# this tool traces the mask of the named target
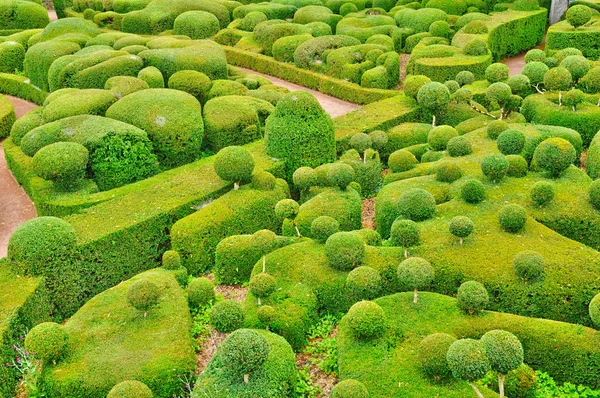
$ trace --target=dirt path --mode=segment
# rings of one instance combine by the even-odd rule
[[[513,76],[521,73],[521,71],[525,65],[525,57],[526,51],[520,54],[513,57],[507,58],[500,61],[505,64],[509,67],[509,76]],[[545,50],[545,38],[541,43],[533,48]]]
[[[263,76],[267,78],[277,85],[288,88],[293,91],[300,90],[308,92],[315,96],[323,108],[329,113],[332,118],[344,115],[361,107],[360,105],[354,104],[319,92],[275,77],[244,68],[238,68],[246,72]]]

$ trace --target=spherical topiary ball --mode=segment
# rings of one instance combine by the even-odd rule
[[[342,190],[345,190],[348,185],[354,180],[355,173],[353,167],[345,163],[334,163],[329,167],[328,174],[328,178],[331,184],[337,186]]]
[[[499,120],[494,120],[487,125],[487,132],[488,138],[495,140],[500,134],[509,128],[509,126],[505,121]]]
[[[56,258],[67,255],[75,247],[77,239],[75,231],[72,225],[60,218],[47,216],[43,216],[26,221],[20,225],[12,234],[8,243],[8,256],[9,264],[14,271],[20,275],[24,274],[36,276],[42,275],[45,270],[45,266],[52,263]]]
[[[226,181],[231,181],[237,183],[249,182],[251,179],[255,164],[252,156],[246,148],[239,146],[229,146],[220,150],[215,157],[214,164],[215,171],[220,178]]]
[[[403,218],[409,219],[415,221],[423,221],[434,216],[436,211],[436,204],[434,196],[426,190],[419,188],[413,188],[403,192],[397,202],[399,213]]]
[[[460,87],[459,83],[454,80],[449,80],[444,83],[450,92],[452,94],[456,92]]]
[[[572,81],[572,76],[570,72],[566,68],[558,66],[550,69],[545,73],[543,81],[545,88],[550,91],[563,91],[567,90],[571,87]]]
[[[449,223],[449,229],[450,233],[459,238],[460,238],[462,245],[462,240],[467,237],[473,232],[474,228],[474,224],[472,220],[468,217],[464,216],[457,216],[453,217]]]
[[[265,325],[269,325],[270,324],[276,319],[277,315],[275,308],[269,305],[263,305],[258,308],[257,312],[257,316],[260,322],[261,322]]]
[[[571,55],[566,57],[561,61],[559,66],[569,71],[571,75],[574,83],[578,82],[581,78],[587,74],[591,67],[590,63],[584,56],[580,55]]]
[[[568,107],[575,111],[577,106],[583,102],[585,98],[585,94],[581,90],[577,89],[571,89],[564,94],[563,99],[563,104]]]
[[[573,164],[577,157],[576,150],[570,142],[562,138],[554,137],[545,140],[537,146],[534,152],[533,161],[536,165],[549,173],[552,177],[557,177],[572,164]]]
[[[457,303],[460,309],[469,314],[477,314],[481,312],[489,302],[489,298],[488,293],[484,285],[476,281],[469,281],[462,283],[458,290],[457,297]]]
[[[398,246],[407,248],[420,244],[420,233],[418,225],[414,221],[405,219],[398,219],[393,222],[390,233],[390,242],[392,246]]]
[[[464,55],[479,56],[487,54],[489,51],[486,43],[483,39],[479,38],[475,38],[471,40],[464,46],[463,51]]]
[[[270,345],[264,336],[255,330],[247,329],[239,329],[230,334],[221,346],[220,356],[225,366],[226,371],[241,378],[242,376],[251,374],[259,370],[263,365],[267,359],[270,351]]]
[[[369,398],[369,393],[364,384],[356,380],[351,379],[347,379],[338,383],[331,391],[330,398]],[[350,2],[345,4],[351,4]]]
[[[314,169],[310,167],[305,166],[299,168],[295,170],[292,177],[294,185],[300,190],[305,190],[309,189],[312,185],[317,185],[317,178],[316,173]]]
[[[145,384],[139,381],[133,380],[128,380],[119,383],[112,388],[108,393],[107,398],[152,398],[153,394],[149,387]]]
[[[432,36],[437,37],[448,38],[449,34],[450,36],[451,29],[447,21],[434,21],[429,27],[429,32]]]
[[[465,71],[458,72],[455,78],[455,79],[459,84],[462,88],[462,86],[471,84],[475,81],[475,77],[473,73],[470,71],[465,70]]]
[[[494,83],[502,81],[508,79],[509,73],[509,69],[507,65],[502,63],[494,63],[486,68],[485,73],[485,77],[490,83]]]
[[[581,51],[577,48],[572,47],[568,47],[561,50],[556,53],[555,58],[559,64],[561,62],[567,57],[573,55],[579,55],[579,56],[583,55]]]
[[[483,344],[492,369],[501,374],[506,374],[512,370],[517,368],[523,363],[524,353],[522,345],[518,338],[508,331],[500,330],[491,330],[484,334],[480,340]]]
[[[496,101],[499,105],[504,106],[511,100],[512,92],[510,86],[503,82],[497,82],[492,84],[486,88],[486,96],[488,100],[492,101]]]
[[[519,155],[507,155],[506,157],[509,163],[509,167],[507,171],[507,175],[511,177],[521,178],[527,175],[528,169],[528,165],[526,159]]]
[[[176,270],[180,268],[181,264],[181,260],[180,256],[178,252],[174,250],[169,250],[165,252],[164,251],[162,258],[162,265],[165,269],[172,270]]]
[[[590,21],[592,15],[591,11],[589,7],[584,5],[574,5],[567,10],[566,14],[566,18],[569,23],[575,28],[577,28],[584,25]]]
[[[593,182],[592,182],[590,186],[588,191],[588,195],[590,202],[595,208],[600,210],[600,179]]]
[[[364,244],[356,234],[349,232],[337,232],[330,236],[325,243],[325,252],[329,265],[336,269],[344,271],[349,271],[361,265],[365,254],[365,249]]]
[[[388,142],[389,140],[388,134],[384,131],[380,130],[376,130],[369,133],[370,138],[371,137],[373,149],[379,151],[383,149]]]
[[[223,333],[228,333],[242,327],[245,321],[245,313],[242,304],[238,302],[230,300],[225,300],[217,303],[210,309],[209,316],[210,322],[214,329]]]
[[[499,221],[502,229],[507,232],[514,233],[521,231],[524,227],[527,219],[527,213],[526,209],[521,206],[517,204],[508,204],[502,208],[498,216]]]
[[[518,253],[513,260],[513,266],[514,266],[516,275],[523,280],[536,281],[542,279],[544,274],[544,258],[540,253],[533,251],[526,250]]]
[[[453,96],[453,100],[458,103],[464,103],[469,104],[473,97],[472,91],[467,88],[463,87],[464,88],[460,88],[454,92]]]
[[[537,61],[533,61],[526,64],[522,70],[522,74],[528,77],[532,85],[537,85],[543,82],[544,76],[550,67],[543,62]]]
[[[446,125],[442,125],[434,128],[430,131],[428,136],[427,141],[432,150],[437,151],[442,151],[446,149],[449,140],[453,138],[458,136],[458,132],[454,127]]]
[[[458,136],[450,139],[447,144],[447,150],[449,155],[453,157],[458,157],[468,155],[472,153],[472,145],[466,137],[462,136]]]
[[[406,95],[414,99],[417,99],[418,92],[424,85],[431,82],[431,79],[426,76],[422,75],[409,75],[404,82],[403,88]]]
[[[479,340],[467,339],[456,340],[449,348],[446,357],[450,369],[454,377],[465,381],[473,382],[483,378],[490,369],[489,359],[487,358],[484,345]]]
[[[41,178],[54,181],[59,189],[65,190],[69,190],[77,186],[77,184],[85,175],[89,158],[89,152],[83,145],[73,142],[57,142],[46,146],[37,151],[33,157],[32,164],[33,171]]]
[[[457,340],[455,337],[445,333],[435,333],[424,338],[419,345],[419,357],[422,369],[426,376],[435,380],[439,380],[446,379],[452,376],[452,374],[448,366],[446,355],[450,346]]]
[[[346,286],[353,298],[360,300],[370,300],[377,297],[381,288],[381,277],[377,271],[374,268],[366,266],[360,266],[351,271],[346,278]]]
[[[505,393],[507,397],[522,398],[535,398],[537,391],[537,377],[535,371],[525,364],[521,364],[518,368],[509,372],[506,377],[505,382]]]
[[[433,268],[427,260],[419,257],[411,257],[402,261],[399,265],[397,271],[398,280],[402,291],[407,291],[420,290],[428,287],[433,281],[435,273]]]
[[[390,168],[391,172],[403,172],[411,169],[415,167],[418,163],[418,161],[414,155],[410,152],[406,150],[402,149],[394,152],[389,156],[388,160],[388,164]]]
[[[34,354],[35,358],[40,359],[47,363],[60,359],[65,353],[67,346],[69,337],[63,326],[53,322],[45,322],[38,325],[31,329],[27,335],[24,344],[27,351]]]
[[[205,278],[195,278],[187,285],[188,300],[190,308],[194,309],[206,306],[210,303],[215,300],[214,284],[209,280]]]
[[[525,62],[528,63],[536,61],[539,62],[543,62],[546,58],[546,52],[540,49],[532,49],[527,52],[525,56]]]
[[[294,218],[298,214],[299,208],[299,204],[292,199],[282,199],[276,204],[275,209],[276,216],[282,220],[288,218]]]
[[[265,298],[271,295],[277,288],[277,283],[274,277],[269,274],[265,272],[260,273],[255,275],[250,279],[249,286],[249,290],[257,297],[261,298]]]
[[[544,181],[539,181],[534,184],[531,190],[530,195],[533,202],[537,205],[541,207],[546,205],[554,199],[555,195],[555,191],[554,186],[552,183]]]
[[[161,294],[159,287],[153,282],[146,279],[142,279],[134,282],[130,285],[127,291],[127,300],[130,305],[139,310],[144,311],[148,310],[157,304]]]
[[[325,243],[330,236],[338,232],[340,226],[338,221],[333,218],[329,216],[321,216],[316,218],[315,218],[311,224],[311,234],[314,239],[321,243]]]
[[[378,338],[382,336],[385,330],[385,314],[383,310],[379,305],[372,301],[360,301],[351,307],[346,316],[349,328],[354,337],[360,340],[368,340]]]
[[[340,6],[339,13],[341,16],[345,16],[351,13],[358,12],[358,9],[356,5],[352,3],[345,3]]]
[[[209,12],[203,11],[189,11],[181,13],[175,20],[173,27],[173,34],[189,36],[193,40],[206,39],[216,34],[220,29],[219,21],[215,15]]]
[[[499,154],[490,154],[483,159],[481,163],[481,167],[483,174],[494,182],[499,182],[506,174],[510,165],[508,160],[505,155]]]
[[[589,305],[589,314],[592,321],[597,328],[600,328],[600,293],[599,293],[592,299]]]
[[[475,204],[480,202],[485,199],[485,187],[481,181],[474,179],[469,179],[462,185],[461,190],[461,196],[465,202]]]
[[[521,130],[515,129],[509,129],[499,134],[497,138],[497,145],[500,152],[505,155],[518,154],[522,151],[525,145],[526,140],[525,135]]]
[[[251,185],[252,189],[264,191],[269,191],[274,189],[276,185],[276,177],[272,174],[268,172],[263,170],[258,172],[254,174],[251,179]]]
[[[473,34],[483,34],[488,33],[488,28],[484,21],[478,20],[474,20],[469,22],[464,26],[462,30],[464,33]]]
[[[448,162],[443,162],[438,168],[436,172],[436,180],[442,182],[451,183],[461,178],[463,174],[462,170],[457,164]]]
[[[357,133],[352,136],[350,140],[350,147],[356,150],[357,152],[362,153],[367,149],[371,147],[372,143],[372,140],[370,136],[364,133]]]

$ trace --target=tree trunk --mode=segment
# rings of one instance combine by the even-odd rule
[[[500,112],[499,120],[503,120],[504,111],[504,107],[501,107]]]
[[[297,225],[294,224],[295,229],[297,233],[297,235],[300,239],[301,235],[300,232],[297,226]]]
[[[504,398],[504,382],[506,375],[498,374],[499,393],[499,397],[502,398]]]
[[[240,185],[239,186],[239,182],[234,182],[234,190],[238,190]]]
[[[261,306],[261,299],[259,296],[258,301],[258,306]]]
[[[262,267],[262,272],[265,273],[266,271],[266,256],[263,256]]]
[[[248,383],[249,381],[249,374],[244,374],[244,383]]]
[[[404,254],[405,258],[408,258],[408,248],[405,248],[404,250]]]
[[[436,127],[436,118],[435,113],[433,116],[432,127]]]
[[[463,244],[463,238],[461,237],[460,236],[459,240],[461,247]]]
[[[418,303],[418,290],[416,289],[414,289],[413,303],[416,304]]]
[[[485,398],[478,388],[474,383],[470,383],[470,384],[475,392],[479,398]]]
[[[562,106],[562,91],[559,91],[559,106]]]

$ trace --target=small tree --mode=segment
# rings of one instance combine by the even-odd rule
[[[499,154],[489,154],[483,159],[481,163],[481,167],[483,174],[489,178],[495,183],[500,181],[505,176],[508,171],[510,164],[508,160],[505,155]]]
[[[453,343],[448,350],[446,357],[450,369],[454,377],[469,382],[475,392],[479,398],[485,398],[474,383],[484,377],[490,369],[489,359],[487,358],[485,348],[482,342],[471,339],[461,339]]]
[[[317,185],[317,178],[316,173],[314,169],[310,167],[305,166],[299,168],[295,170],[292,177],[294,185],[301,191],[306,191],[314,185]]]
[[[220,178],[226,181],[234,181],[234,190],[238,189],[241,183],[248,182],[251,180],[254,167],[254,160],[251,154],[246,148],[239,146],[229,146],[220,150],[215,157],[214,164],[215,171]]]
[[[430,263],[425,259],[417,257],[412,257],[401,262],[397,271],[398,279],[403,288],[413,290],[414,295],[413,298],[413,303],[418,304],[418,290],[428,287],[433,281],[435,273]]]
[[[449,104],[451,97],[449,89],[444,84],[437,82],[430,82],[425,84],[418,90],[417,99],[418,104],[425,108],[433,114],[432,126],[436,127],[436,116],[444,112]]]
[[[244,383],[248,383],[250,375],[260,369],[267,359],[270,351],[270,347],[265,337],[256,331],[248,329],[240,329],[232,333],[225,341],[221,349],[220,355],[226,370],[236,376],[243,376]]]
[[[277,288],[277,283],[274,277],[264,271],[252,277],[249,283],[249,289],[258,299],[258,305],[261,306],[261,299],[270,296]]]
[[[476,281],[466,281],[459,287],[457,295],[457,303],[460,309],[469,315],[473,315],[481,313],[489,301],[489,296],[485,287],[480,283]]]
[[[350,140],[350,144],[351,148],[355,149],[360,155],[364,163],[366,163],[366,159],[365,152],[367,149],[371,148],[373,143],[372,138],[368,135],[364,133],[357,133],[352,136]]]
[[[431,82],[431,80],[429,77],[422,75],[409,75],[405,79],[403,87],[405,94],[409,97],[417,100],[418,93],[421,88],[425,85]]]
[[[338,186],[342,190],[346,190],[349,184],[354,180],[355,174],[354,169],[349,164],[343,163],[333,163],[329,168],[328,173],[328,177],[330,184]]]
[[[485,348],[486,354],[490,363],[491,369],[498,373],[498,381],[500,398],[504,398],[504,381],[507,375],[510,371],[518,368],[523,363],[524,353],[522,345],[518,338],[509,332],[501,330],[492,330],[482,336],[481,341]]]
[[[404,247],[404,254],[405,258],[408,258],[408,248],[418,245],[420,242],[420,232],[417,223],[411,220],[403,219],[396,219],[392,225],[390,235],[390,243],[394,246],[399,246]]]
[[[576,150],[570,142],[562,138],[556,137],[548,138],[538,145],[534,152],[533,159],[533,163],[549,173],[552,177],[556,178],[572,164],[574,163],[577,157]]]
[[[531,85],[535,88],[537,92],[543,94],[543,90],[539,88],[539,84],[543,83],[544,79],[544,75],[548,72],[549,68],[544,62],[540,61],[533,61],[527,63],[522,70],[522,74],[528,77]]]
[[[563,101],[565,105],[571,107],[572,111],[576,111],[576,106],[583,102],[584,98],[584,94],[581,90],[577,89],[572,89],[566,93],[563,98]]]
[[[371,138],[372,142],[372,148],[377,151],[380,152],[385,147],[389,140],[388,135],[385,131],[380,130],[376,130],[369,133],[369,137]]]
[[[275,212],[276,216],[280,219],[282,223],[286,220],[290,220],[294,227],[298,237],[302,237],[301,236],[300,232],[294,220],[299,211],[299,204],[292,199],[281,199],[275,206]]]
[[[573,80],[570,72],[566,68],[558,66],[548,70],[544,76],[544,85],[546,90],[553,91],[558,91],[559,95],[559,106],[562,106],[562,91],[568,90],[571,86]]]
[[[135,282],[130,285],[127,291],[127,300],[130,305],[139,310],[144,312],[144,319],[147,315],[147,311],[157,304],[160,297],[160,289],[155,283],[145,279],[143,279]]]
[[[590,8],[584,5],[574,5],[567,10],[566,17],[567,21],[574,27],[572,28],[577,28],[584,25],[590,21],[592,15]]]
[[[489,86],[486,90],[486,96],[489,100],[497,102],[500,107],[500,113],[499,120],[503,120],[507,115],[507,110],[505,109],[511,100],[512,91],[509,85],[505,83],[501,82],[495,82]]]
[[[468,217],[464,216],[456,216],[450,221],[449,225],[449,229],[450,233],[459,238],[460,244],[462,247],[463,243],[463,239],[467,237],[472,233],[474,228],[474,224],[472,220]]]

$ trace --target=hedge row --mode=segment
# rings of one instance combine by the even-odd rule
[[[594,180],[600,178],[600,134],[596,134],[592,140],[589,147],[587,155],[586,166],[586,170],[590,177]]]
[[[13,104],[9,99],[5,97],[0,95],[0,139],[7,137],[10,133],[13,124],[16,120],[16,118]]]
[[[547,21],[547,10],[543,8],[535,11],[519,11],[511,10],[504,13],[495,13],[490,21],[486,22],[489,28],[488,41],[488,47],[491,51],[495,63],[504,58],[515,55],[533,47],[540,43],[544,37]]]
[[[28,78],[21,76],[3,73],[0,73],[0,93],[11,95],[23,99],[27,100],[41,106],[44,102],[48,94],[30,83]]]
[[[598,27],[597,22],[588,26],[579,27],[575,29],[566,21],[561,21],[549,27],[546,39],[546,50],[552,52],[571,47],[575,47],[581,51],[586,58],[593,59],[597,59],[600,55],[600,48],[597,46],[600,41],[600,30]],[[599,19],[595,18],[596,22]]]

